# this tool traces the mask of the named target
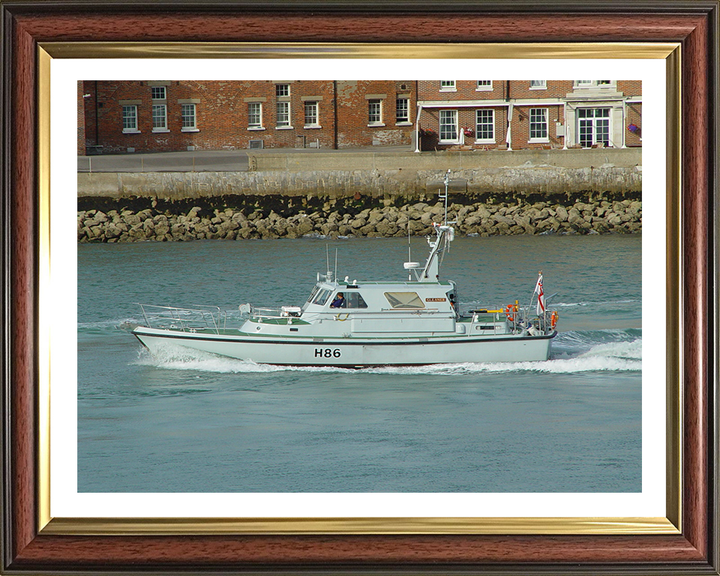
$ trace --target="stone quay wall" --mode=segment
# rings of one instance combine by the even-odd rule
[[[641,231],[641,200],[642,178],[641,153],[637,148],[558,151],[401,153],[377,152],[339,153],[258,153],[250,157],[248,172],[78,173],[78,242],[184,241],[202,239],[294,238],[309,235],[333,237],[426,235],[432,233],[432,223],[442,221],[445,206],[438,200],[438,192],[444,189],[443,176],[450,169],[448,220],[455,221],[458,233],[467,235],[629,233]]]

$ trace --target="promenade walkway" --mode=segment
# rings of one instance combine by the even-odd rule
[[[345,154],[361,151],[409,153],[413,151],[410,146],[372,146],[364,148],[345,148],[340,150],[326,149],[312,149],[276,148],[260,150],[204,150],[172,152],[110,154],[86,156],[78,156],[77,170],[82,173],[125,172],[141,173],[142,172],[238,172],[247,171],[249,166],[248,153],[260,155],[264,153],[276,154],[282,152],[316,154],[320,153]]]

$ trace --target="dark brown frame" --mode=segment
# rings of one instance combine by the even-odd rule
[[[2,551],[0,569],[7,574],[144,572],[343,573],[408,573],[719,574],[718,528],[717,267],[718,165],[718,0],[620,0],[534,3],[457,1],[438,2],[327,2],[305,3],[249,2],[133,0],[127,2],[64,0],[54,2],[5,0],[2,6],[1,142],[3,318]],[[681,274],[684,320],[682,348],[682,533],[655,535],[310,535],[144,535],[85,536],[38,533],[37,392],[38,203],[37,190],[37,47],[41,42],[132,41],[253,42],[681,42],[682,91]]]

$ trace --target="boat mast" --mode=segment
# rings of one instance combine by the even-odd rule
[[[442,225],[432,223],[437,235],[434,241],[428,238],[428,243],[430,247],[430,252],[425,265],[421,273],[417,279],[420,282],[437,282],[439,279],[439,255],[449,248],[449,244],[454,238],[454,229],[449,225],[455,222],[448,223],[447,218],[448,192],[450,177],[450,170],[448,170],[443,179],[444,185],[444,193],[440,193],[440,198],[444,200],[444,220]]]

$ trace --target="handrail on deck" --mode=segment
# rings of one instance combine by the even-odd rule
[[[140,306],[147,326],[157,328],[167,328],[179,330],[185,332],[193,332],[199,329],[206,330],[211,330],[218,334],[226,328],[227,313],[216,306],[198,305],[192,308],[153,305],[140,303]]]
[[[550,323],[551,315],[554,311],[546,309],[542,314],[536,315],[531,312],[531,307],[519,306],[517,310],[514,310],[509,313],[504,309],[483,309],[469,310],[462,315],[467,318],[466,314],[470,314],[471,323],[479,322],[479,318],[480,314],[490,314],[493,318],[493,322],[499,322],[504,315],[513,332],[519,329],[527,329],[536,319],[537,323],[535,327],[546,334],[550,333],[553,328]]]

